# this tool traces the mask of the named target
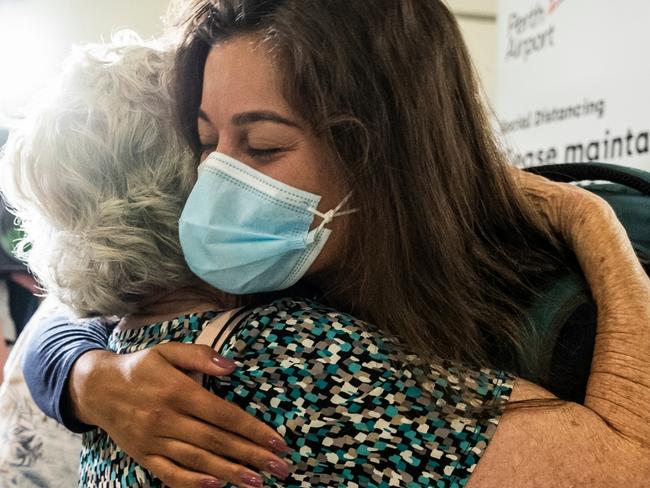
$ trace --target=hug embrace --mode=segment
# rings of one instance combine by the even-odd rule
[[[133,39],[78,50],[53,88],[9,139],[2,158],[1,190],[23,224],[22,252],[45,292],[66,307],[65,319],[47,317],[28,343],[23,372],[35,400],[44,412],[82,436],[78,486],[411,487],[642,486],[650,475],[650,283],[613,211],[598,197],[571,185],[553,183],[510,167],[493,135],[457,22],[439,0],[197,0],[180,5],[169,38],[152,43]],[[582,270],[599,312],[591,374],[580,402],[560,398],[544,380],[543,334],[528,315],[540,289],[569,269]]]

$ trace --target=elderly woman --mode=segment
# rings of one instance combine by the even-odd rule
[[[2,190],[19,217],[26,236],[22,243],[23,255],[49,295],[55,297],[81,316],[95,315],[106,319],[75,324],[79,329],[113,325],[108,318],[116,314],[124,317],[120,330],[152,312],[169,320],[187,312],[188,322],[175,323],[176,336],[159,337],[160,341],[193,342],[206,322],[224,307],[219,298],[225,295],[205,285],[189,271],[183,259],[177,236],[177,221],[195,177],[191,167],[191,153],[173,127],[169,80],[174,53],[164,44],[149,46],[128,37],[114,46],[90,46],[76,51],[69,59],[62,75],[32,108],[31,113],[11,134],[2,159]],[[211,354],[214,360],[210,373],[219,374],[232,371],[232,362]],[[81,486],[94,486],[98,479],[82,472]],[[135,342],[142,348],[152,344],[152,335],[140,338]],[[269,458],[283,465],[280,459],[269,454]]]
[[[454,484],[479,483],[483,486],[503,486],[504,476],[514,485],[549,482],[554,473],[573,483],[597,477],[608,483],[640,479],[649,469],[640,406],[648,398],[646,357],[617,340],[623,329],[641,344],[648,342],[648,282],[610,211],[576,192],[534,180],[528,186],[538,198],[573,202],[578,222],[572,228],[547,205],[545,214],[573,244],[601,309],[596,358],[585,405],[562,404],[506,413],[492,442],[491,433],[500,416],[513,378],[486,367],[476,371],[439,356],[489,364],[490,344],[522,346],[519,320],[533,291],[515,271],[522,269],[548,276],[560,265],[549,257],[559,250],[537,214],[512,183],[486,130],[460,36],[449,14],[439,2],[357,2],[299,2],[202,2],[189,20],[191,28],[179,60],[179,98],[191,130],[199,114],[199,131],[188,135],[201,141],[206,157],[181,220],[181,238],[189,265],[206,281],[230,292],[248,292],[282,288],[304,275],[329,294],[330,299],[376,319],[381,330],[311,302],[281,300],[230,323],[223,351],[241,362],[228,383],[207,381],[207,386],[277,427],[293,449],[293,467],[284,486],[360,484],[368,486]],[[242,460],[273,473],[268,457],[231,433],[243,433],[254,441],[270,441],[268,431],[241,428],[231,409],[216,415],[162,358],[185,369],[198,368],[199,361],[183,358],[179,347],[118,359],[111,355],[90,353],[77,362],[69,383],[71,407],[78,419],[104,426],[125,449],[174,486],[199,486],[206,471],[225,480],[255,486],[263,481],[222,458]],[[262,206],[249,207],[238,187],[248,195],[300,209],[292,221],[307,238],[256,259],[244,244],[252,220],[275,226],[277,216],[258,218]],[[111,349],[124,353],[166,338],[165,333],[178,330],[165,321],[131,331],[180,303],[159,300],[148,303],[141,316],[124,320]],[[134,467],[100,431],[88,447],[87,475],[98,477],[129,476]],[[152,400],[144,391],[158,391],[165,376],[179,394],[142,423],[140,412],[124,405],[145,405]],[[519,378],[512,399],[552,399],[549,393]],[[623,348],[634,355],[634,369],[612,366]],[[555,457],[577,456],[575,464],[596,467],[571,469],[554,466]],[[143,446],[138,433],[147,430],[164,441]],[[116,382],[98,403],[91,398],[116,376],[126,381]],[[256,283],[254,278],[277,266],[281,261],[280,274]],[[238,199],[230,209],[223,201],[223,188]],[[507,464],[517,469],[506,474],[494,467]],[[534,467],[522,462],[533,455],[540,461]],[[413,56],[426,65],[413,72]],[[323,43],[335,59],[322,57]],[[139,298],[131,293],[121,293],[125,301]],[[389,274],[380,274],[378,265],[388,266]],[[436,273],[422,271],[423,262]]]

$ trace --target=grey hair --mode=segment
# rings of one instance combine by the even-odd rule
[[[178,218],[196,177],[192,153],[174,127],[171,80],[174,52],[170,44],[143,42],[134,35],[124,36],[110,44],[85,46],[76,49],[66,63],[63,73],[20,125],[11,133],[0,162],[0,188],[21,222],[26,236],[20,247],[23,257],[46,291],[81,315],[121,315],[135,311],[142,302],[156,293],[196,283],[184,260],[178,237]]]

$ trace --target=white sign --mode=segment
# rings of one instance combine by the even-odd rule
[[[609,162],[650,170],[650,0],[626,0],[615,2],[608,0],[499,0],[498,21],[498,47],[496,112],[512,161],[519,166],[595,161]]]

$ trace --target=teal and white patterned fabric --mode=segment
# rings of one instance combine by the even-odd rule
[[[475,370],[447,361],[425,364],[415,356],[405,353],[396,339],[388,337],[373,326],[314,302],[298,299],[282,299],[253,310],[226,341],[221,353],[237,362],[238,367],[230,377],[208,377],[203,385],[216,394],[237,404],[278,430],[293,451],[286,458],[292,465],[292,474],[285,482],[266,475],[265,486],[290,487],[460,487],[465,485],[494,433],[514,380],[508,373],[486,369]],[[98,429],[84,436],[80,486],[119,487],[162,487],[162,483],[128,457],[104,432]],[[117,353],[127,353],[169,341],[194,342],[214,313],[188,316],[132,330],[114,332],[109,348]]]

